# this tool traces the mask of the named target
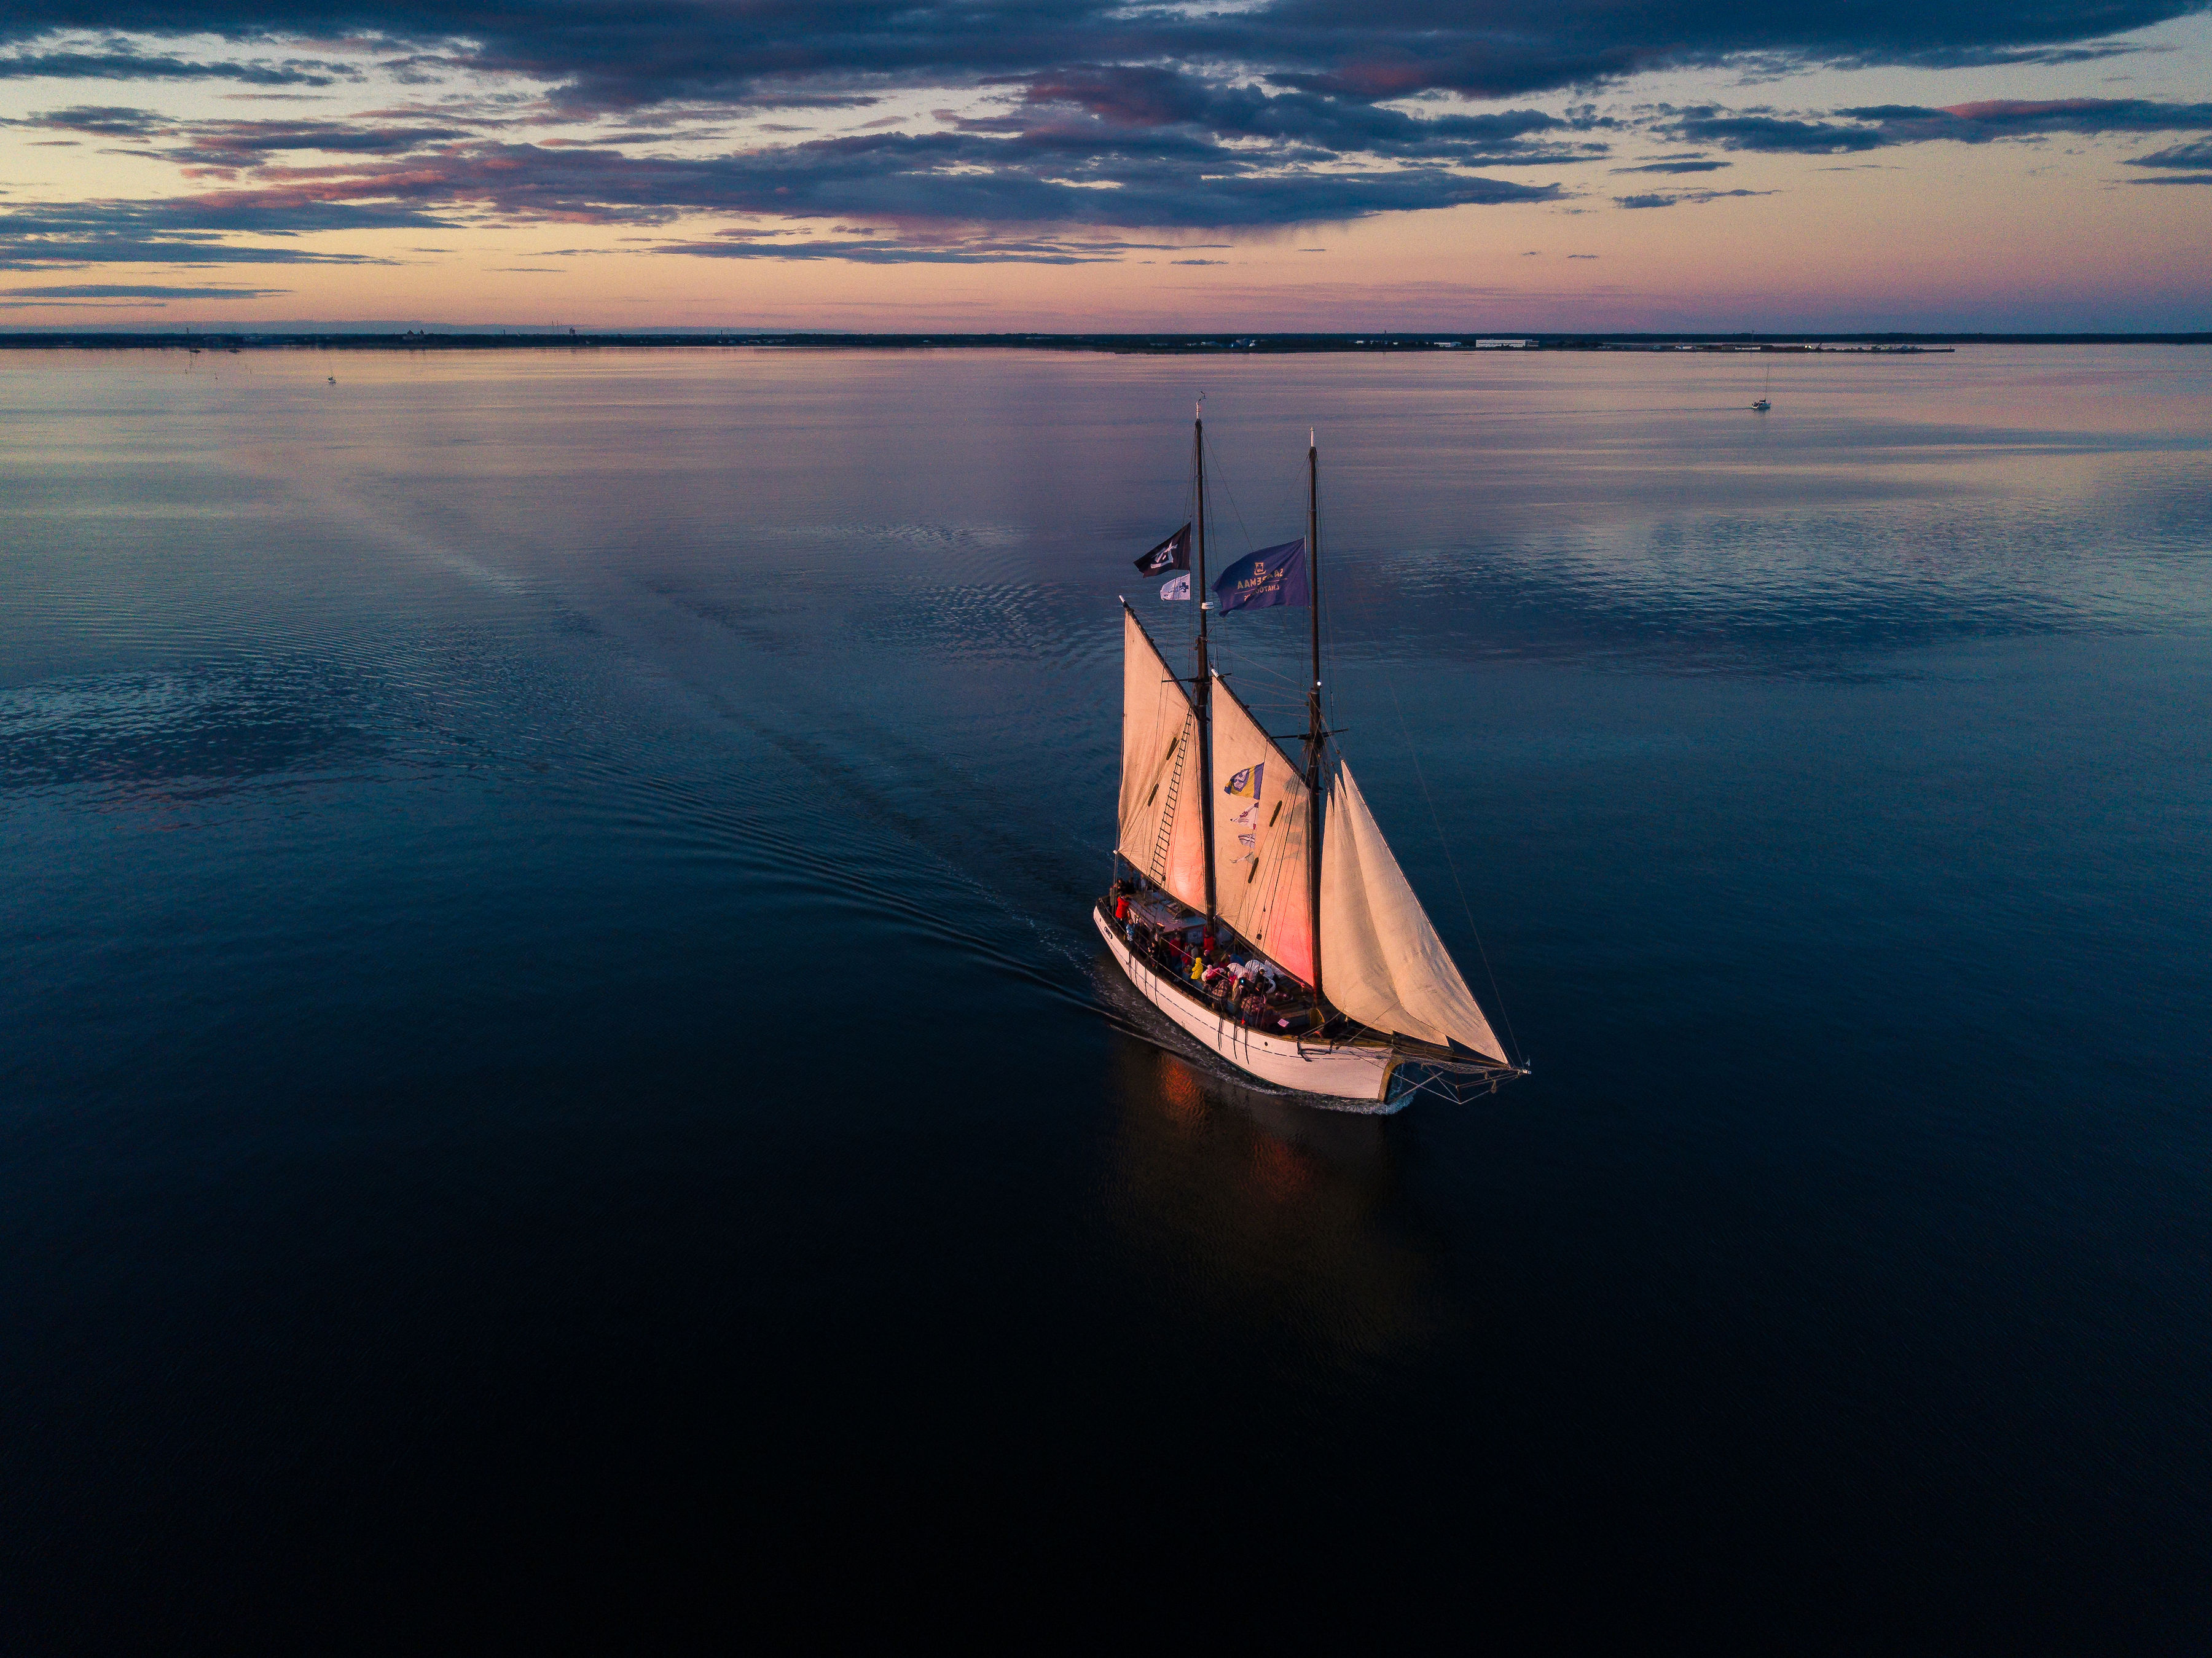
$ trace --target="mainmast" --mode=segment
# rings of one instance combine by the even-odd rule
[[[1307,517],[1306,552],[1309,584],[1312,676],[1309,695],[1309,729],[1305,755],[1308,816],[1309,917],[1311,932],[1314,984],[1316,999],[1322,999],[1321,905],[1322,825],[1321,779],[1322,752],[1326,737],[1322,707],[1320,556],[1317,502],[1317,443],[1310,428],[1309,452],[1309,508]]]
[[[1216,910],[1212,770],[1211,756],[1211,678],[1208,653],[1208,615],[1212,608],[1205,557],[1206,516],[1202,398],[1194,416],[1194,461],[1196,499],[1194,522],[1194,556],[1199,628],[1196,640],[1197,695],[1194,699],[1200,738],[1200,765],[1206,923],[1208,934],[1213,931]]]

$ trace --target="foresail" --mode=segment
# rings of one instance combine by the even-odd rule
[[[1214,787],[1216,905],[1219,917],[1281,967],[1310,985],[1314,979],[1310,892],[1309,793],[1297,764],[1269,738],[1253,715],[1217,676],[1212,684],[1212,754]]]
[[[1369,1028],[1443,1045],[1448,1040],[1502,1064],[1506,1060],[1498,1039],[1407,881],[1346,768],[1340,766],[1327,793],[1323,842],[1321,933],[1328,999],[1343,1011]]]
[[[1125,606],[1125,686],[1118,848],[1122,857],[1186,904],[1202,908],[1205,902],[1202,822],[1199,808],[1198,742],[1191,701],[1135,617]]]

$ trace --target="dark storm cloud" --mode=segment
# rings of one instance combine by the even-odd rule
[[[1660,130],[1673,138],[1739,150],[1820,155],[1855,153],[1902,145],[1942,142],[1975,144],[2055,133],[2102,135],[2212,129],[2212,103],[2178,104],[2136,99],[1991,100],[1940,108],[1892,105],[1843,108],[1813,119],[1761,108],[1732,111],[1710,106],[1657,111]]]

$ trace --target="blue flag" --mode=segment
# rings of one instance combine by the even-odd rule
[[[1229,566],[1212,586],[1223,613],[1243,608],[1310,604],[1310,596],[1304,539],[1259,550]]]

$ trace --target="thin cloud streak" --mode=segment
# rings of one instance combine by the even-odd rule
[[[82,299],[132,299],[257,300],[282,296],[294,291],[288,288],[247,288],[210,286],[183,286],[153,284],[60,283],[2,288],[0,294],[10,298]]]
[[[2069,99],[1987,100],[1939,108],[1894,105],[1843,108],[1814,118],[1760,107],[1731,111],[1711,106],[1656,110],[1656,130],[1670,137],[1736,150],[1808,155],[1838,155],[1940,142],[1978,144],[2057,133],[2084,135],[2148,134],[2162,131],[2212,130],[2212,103],[2170,103],[2142,99],[2073,98]]]
[[[340,61],[305,60],[198,62],[167,55],[116,51],[98,52],[54,52],[41,53],[0,54],[0,80],[60,79],[145,82],[229,81],[259,86],[294,85],[322,88],[364,79],[361,65]]]

